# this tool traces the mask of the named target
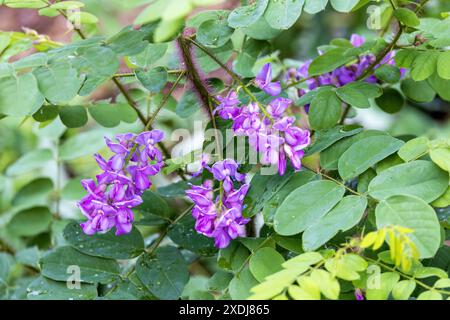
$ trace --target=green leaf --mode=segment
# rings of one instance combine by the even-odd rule
[[[254,253],[250,259],[249,264],[249,268],[253,276],[260,282],[264,281],[267,276],[277,272],[282,269],[282,263],[285,261],[282,255],[278,253],[275,249],[269,247],[265,247],[258,250]]]
[[[328,2],[328,0],[305,0],[305,2],[304,11],[310,14],[315,14],[325,9]]]
[[[450,288],[450,279],[446,278],[448,279],[439,279],[434,285],[435,288]]]
[[[448,172],[450,172],[450,148],[432,148],[430,151],[430,156],[433,162],[437,164],[439,167]]]
[[[325,261],[325,267],[332,275],[345,280],[349,281],[358,280],[360,277],[359,272],[366,270],[367,266],[367,262],[359,256],[355,254],[350,253],[340,256],[330,258]]]
[[[291,27],[297,20],[300,17],[305,0],[279,0],[277,1],[270,1],[265,13],[264,16],[270,26],[275,29],[287,29]]]
[[[97,287],[96,285],[81,283],[79,289],[74,289],[68,287],[66,282],[59,282],[48,279],[44,277],[39,277],[29,285],[27,298],[30,300],[94,300],[97,296]]]
[[[144,241],[139,231],[134,227],[131,232],[120,236],[115,236],[115,230],[110,230],[109,232],[102,234],[86,235],[82,230],[78,222],[73,221],[66,226],[63,233],[65,240],[77,250],[85,254],[104,258],[117,259],[129,259],[139,256],[144,250]]]
[[[405,25],[409,27],[415,27],[419,25],[420,21],[415,12],[409,9],[405,8],[399,8],[394,11],[394,16],[401,22]]]
[[[40,0],[5,0],[4,3],[7,6],[13,8],[40,8],[44,7],[48,5],[46,1]]]
[[[413,80],[418,81],[424,80],[430,77],[434,73],[435,73],[438,55],[436,52],[428,51],[419,51],[413,61],[411,72],[411,76]]]
[[[389,156],[378,163],[376,165],[375,170],[377,174],[379,174],[385,170],[397,165],[404,164],[404,161],[399,157],[397,153],[394,153]]]
[[[415,278],[422,279],[432,277],[437,277],[443,279],[448,279],[448,274],[443,270],[439,268],[433,267],[418,267],[414,270],[413,274]]]
[[[238,274],[236,274],[229,284],[229,291],[230,295],[233,300],[240,300],[247,299],[250,295],[250,291],[254,286],[258,284],[258,281],[254,277],[250,271],[248,266],[245,266],[243,270]]]
[[[257,174],[253,177],[250,183],[250,189],[246,196],[245,202],[246,206],[243,213],[245,217],[251,217],[262,211],[266,222],[271,222],[275,213],[279,206],[290,193],[297,188],[309,182],[318,178],[319,176],[310,171],[303,170],[295,173],[294,170],[288,170],[284,176]]]
[[[282,31],[282,30],[272,28],[268,23],[265,17],[261,16],[256,22],[251,25],[250,26],[238,29],[239,30],[243,32],[244,34],[253,39],[260,40],[267,40],[272,39],[278,36]]]
[[[267,43],[264,41],[259,41],[250,39],[245,42],[241,51],[237,56],[233,64],[234,71],[243,77],[253,77],[256,75],[253,71],[253,67],[256,62],[258,57],[265,48]]]
[[[177,248],[168,246],[168,247],[159,248],[154,255],[145,254],[140,257],[136,263],[136,271],[139,278],[148,290],[157,297],[164,300],[173,300],[178,298],[182,295],[183,290],[189,279],[188,267],[183,257]]]
[[[247,260],[250,254],[250,250],[239,241],[232,241],[229,246],[225,248],[220,250],[217,261],[219,267],[226,270],[237,272]]]
[[[217,19],[204,21],[198,28],[196,38],[200,43],[206,46],[215,48],[220,47],[226,44],[229,40],[234,31],[234,30],[227,25],[226,16],[222,19]]]
[[[418,197],[429,203],[436,199],[445,192],[448,186],[448,173],[442,170],[430,161],[418,160],[409,163],[397,165],[385,170],[371,181],[369,185],[369,194],[373,197],[379,200],[383,200],[394,195],[409,195]]]
[[[363,197],[351,195],[343,198],[331,211],[321,218],[314,224],[305,230],[302,236],[303,247],[305,251],[310,251],[315,250],[331,239],[340,231],[347,231],[357,224],[361,220],[367,205],[367,199]]]
[[[61,191],[61,198],[67,200],[78,200],[82,198],[86,193],[86,191],[82,186],[80,182],[82,178],[81,177],[77,177],[70,180],[66,183]]]
[[[329,272],[321,269],[314,269],[311,273],[311,278],[319,287],[323,295],[329,299],[335,300],[339,298],[340,286],[338,280],[332,276]]]
[[[420,258],[430,258],[434,256],[440,245],[441,238],[440,233],[440,226],[435,211],[426,202],[419,198],[411,196],[401,195],[393,196],[381,201],[377,206],[375,211],[376,219],[376,224],[379,229],[386,226],[398,225],[415,230],[409,236],[416,246],[420,254]]]
[[[61,107],[59,112],[59,116],[62,122],[66,127],[71,128],[78,128],[83,126],[87,123],[88,119],[87,112],[85,107],[80,105],[76,105],[74,106],[65,106]]]
[[[166,200],[151,190],[147,190],[141,195],[143,202],[141,205],[136,208],[145,218],[157,218],[162,219],[164,223],[168,222],[172,212],[170,207]]]
[[[407,162],[418,159],[427,153],[429,149],[428,145],[429,141],[427,137],[418,137],[408,141],[399,149],[398,154],[405,162]]]
[[[277,233],[281,235],[293,235],[303,231],[317,222],[323,216],[335,205],[341,200],[345,192],[344,188],[331,181],[313,181],[296,189],[289,194],[281,204],[275,214],[274,219],[274,228]]]
[[[228,17],[228,24],[233,28],[247,27],[256,22],[264,13],[268,5],[269,0],[256,0],[255,2],[249,5],[245,6],[238,7],[231,12]]]
[[[38,85],[36,79],[32,73],[27,73],[20,76],[9,76],[1,79],[0,94],[0,114],[15,116],[25,116],[33,114],[42,106],[44,99],[38,88]]]
[[[149,92],[153,93],[157,93],[161,91],[164,87],[166,85],[168,76],[166,68],[162,67],[156,67],[149,71],[144,70],[140,69],[135,71],[136,76],[139,81]]]
[[[309,76],[315,76],[323,74],[332,71],[337,68],[353,60],[355,58],[352,56],[346,55],[347,48],[338,48],[332,49],[328,51],[314,59],[309,67]]]
[[[186,26],[189,27],[198,29],[201,24],[206,21],[211,20],[226,20],[228,16],[230,11],[226,10],[208,10],[206,11],[202,11],[189,18],[186,23]]]
[[[72,160],[87,155],[91,155],[99,150],[104,146],[104,142],[103,138],[104,134],[104,131],[98,130],[92,130],[75,135],[66,140],[61,146],[59,155],[61,160]]]
[[[108,103],[100,103],[95,104],[88,107],[89,114],[94,118],[97,123],[104,127],[109,128],[115,127],[119,125],[121,121],[131,123],[135,122],[137,118],[137,113],[131,106],[126,103],[118,103],[114,104]]]
[[[27,205],[44,205],[47,203],[50,193],[53,189],[53,183],[51,179],[45,178],[39,178],[30,182],[19,190],[15,196],[12,202],[14,206]]]
[[[7,226],[8,231],[12,233],[17,236],[33,236],[39,234],[48,230],[52,219],[52,215],[50,211],[47,207],[40,206],[36,206],[31,208],[25,209],[16,213],[8,223]]]
[[[450,101],[450,90],[448,90],[448,89],[450,85],[450,80],[446,80],[441,78],[435,73],[427,80],[428,82],[431,86],[441,98],[447,101]]]
[[[46,65],[48,60],[48,55],[45,53],[40,52],[25,57],[19,60],[15,61],[11,64],[16,71],[18,70],[30,68],[34,68]]]
[[[437,72],[439,76],[440,77],[447,80],[450,80],[450,51],[440,52],[437,62]]]
[[[144,51],[147,47],[148,41],[143,39],[146,37],[146,33],[139,30],[135,30],[132,26],[127,26],[118,33],[111,38],[107,40],[108,46],[117,54],[123,56],[127,56],[136,55]]]
[[[26,173],[30,171],[35,170],[40,168],[54,158],[50,149],[37,149],[27,153],[22,156],[6,169],[6,174],[10,176],[14,176]]]
[[[364,82],[352,82],[337,89],[336,93],[343,101],[352,106],[359,108],[370,108],[370,103],[369,99],[374,98],[381,96],[382,92],[381,88],[377,85]]]
[[[78,1],[63,1],[65,2],[54,3],[50,5],[50,8],[55,9],[60,9],[64,10],[71,9],[75,9],[80,8],[85,6],[86,5],[82,2]]]
[[[345,12],[343,13],[349,12],[358,4],[359,0],[330,0],[332,6],[336,11],[341,12]]]
[[[439,292],[431,290],[429,291],[425,291],[420,294],[417,298],[417,300],[442,300],[442,296]]]
[[[178,103],[177,104],[176,109],[176,113],[179,117],[183,118],[187,118],[197,113],[200,109],[201,108],[199,99],[194,91],[185,91]]]
[[[197,59],[198,64],[203,71],[207,73],[214,71],[221,67],[214,61],[205,53],[196,47],[195,52]],[[233,46],[231,41],[228,41],[224,46],[217,48],[211,48],[210,51],[221,63],[226,63],[230,58],[233,52]]]
[[[402,49],[395,53],[396,54],[394,58],[396,65],[396,66],[404,68],[411,68],[412,64],[413,64],[414,60],[418,54],[418,51],[414,49]]]
[[[413,280],[403,280],[398,282],[394,285],[394,286],[392,290],[392,296],[397,300],[408,300],[411,295],[416,287],[416,282]]]
[[[353,125],[346,126],[337,126],[331,129],[320,131],[315,132],[315,140],[313,144],[305,150],[305,156],[311,155],[321,151],[329,147],[338,141],[346,137],[354,135],[362,131],[362,127],[357,126]]]
[[[342,139],[337,142],[321,152],[320,159],[320,163],[322,168],[326,170],[338,170],[338,160],[347,149],[352,145],[358,141],[370,136],[385,135],[385,133],[381,131],[372,130],[368,130],[359,133],[353,136]]]
[[[331,128],[337,124],[341,117],[342,111],[342,104],[336,94],[333,90],[320,91],[312,101],[310,106],[309,113],[309,119],[311,127],[316,130],[327,129]]]
[[[162,13],[166,9],[167,5],[167,1],[165,0],[158,0],[151,3],[142,11],[139,14],[134,20],[134,24],[140,25],[155,21],[161,18]]]
[[[173,20],[167,21],[163,21],[159,23],[155,31],[154,36],[154,42],[162,42],[167,41],[176,36],[179,31],[181,31],[182,28],[184,24],[184,18],[180,18],[180,19],[172,21]]]
[[[86,74],[86,79],[79,93],[79,95],[85,96],[91,93],[105,81],[111,78],[117,71],[119,67],[119,60],[115,52],[107,46],[88,46],[84,47],[80,47],[76,50],[78,55],[72,65],[77,69],[79,73]]]
[[[119,266],[116,261],[92,256],[86,255],[69,246],[60,247],[49,253],[42,258],[40,262],[41,266],[41,274],[53,280],[60,281],[70,281],[70,276],[76,273],[70,270],[70,267],[77,266],[79,270],[80,281],[88,283],[108,283],[114,280],[119,276],[120,272]]]
[[[367,137],[355,143],[343,153],[338,162],[338,168],[340,176],[346,181],[357,176],[399,149],[403,145],[402,141],[386,135],[379,136]]]
[[[49,105],[44,105],[37,111],[33,114],[33,119],[38,122],[46,122],[54,119],[58,116],[59,112],[59,108],[57,106]]]
[[[366,296],[367,300],[387,300],[389,295],[396,285],[400,278],[399,274],[395,272],[386,272],[379,275],[373,275],[373,277],[377,276],[380,279],[374,281],[379,281],[379,287],[375,286],[367,288],[366,292]]]
[[[0,288],[4,286],[3,285],[7,283],[11,269],[14,264],[14,258],[8,253],[4,252],[0,252]]]
[[[225,290],[228,286],[233,277],[233,274],[219,269],[208,281],[207,288],[211,291],[220,291]]]
[[[397,83],[400,79],[401,75],[400,70],[397,66],[385,64],[375,69],[374,73],[377,78],[382,81],[388,83]]]
[[[434,99],[436,94],[432,87],[431,87],[427,81],[415,81],[410,78],[405,78],[401,84],[401,88],[404,94],[410,99],[417,102],[421,103],[430,102]]]
[[[39,89],[46,99],[53,103],[61,103],[68,102],[76,96],[83,82],[83,77],[79,76],[76,69],[72,68],[69,62],[57,62],[46,66],[37,68],[32,71],[37,80]]]
[[[149,68],[155,65],[157,61],[163,57],[167,51],[168,47],[168,43],[151,43],[146,46],[144,51],[138,54],[128,58],[130,62],[138,67],[143,68]]]
[[[17,262],[25,265],[30,266],[36,269],[39,269],[39,262],[41,255],[41,253],[36,245],[32,247],[26,248],[16,252],[15,257]]]
[[[76,23],[87,24],[95,24],[99,21],[97,17],[91,13],[85,12],[74,11],[74,12],[68,15],[69,20],[73,23],[76,24]]]
[[[190,215],[184,217],[177,222],[173,226],[169,231],[168,235],[173,242],[180,246],[180,247],[196,253],[201,256],[212,256],[218,252],[214,245],[214,240],[198,233],[195,230],[195,219]]]
[[[405,103],[405,101],[403,97],[398,90],[391,88],[387,88],[383,90],[383,94],[379,97],[375,99],[375,101],[379,108],[388,113],[395,113],[401,110]]]

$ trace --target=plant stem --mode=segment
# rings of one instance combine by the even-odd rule
[[[446,295],[450,295],[450,291],[442,290],[437,289],[429,286],[423,282],[398,270],[398,269],[391,267],[377,260],[364,256],[363,257],[363,258],[375,264],[392,272],[394,272],[398,273],[403,277],[409,280],[415,281],[417,284],[428,290],[432,290]]]
[[[135,75],[135,73],[133,72],[129,72],[125,73],[118,73],[113,76],[117,78],[121,78],[134,77]],[[167,70],[167,73],[170,74],[177,74],[182,73],[185,71],[183,70],[179,70],[173,69],[175,70]]]
[[[201,50],[206,54],[220,66],[223,70],[227,72],[232,79],[237,82],[244,92],[249,96],[251,100],[257,104],[263,112],[266,117],[272,122],[273,122],[273,120],[269,113],[266,110],[259,102],[255,96],[248,88],[244,83],[241,78],[237,75],[231,70],[208,50],[207,48],[190,38],[186,38],[186,39]]]
[[[183,212],[166,227],[160,235],[155,241],[152,245],[147,251],[148,254],[153,254],[156,249],[158,248],[161,243],[173,226],[189,213],[192,209],[194,205],[191,205]]]
[[[158,114],[174,91],[184,75],[184,72],[181,72],[176,80],[171,87],[168,92],[163,98],[150,118],[147,122],[144,128],[144,131],[147,131],[152,125],[157,115]]]
[[[125,88],[120,82],[118,77],[114,76],[112,79],[116,86],[125,98],[127,102],[136,112],[140,120],[144,125],[147,121],[144,115],[137,106],[137,104],[132,98],[128,92]]]
[[[185,38],[181,36],[178,39],[178,41],[185,64],[186,70],[193,84],[200,96],[203,104],[207,107],[209,115],[212,125],[214,129],[214,136],[217,152],[220,156],[222,153],[222,141],[220,138],[216,121],[214,114],[214,109],[211,101],[213,98],[216,103],[218,101],[212,96],[211,96],[208,90],[204,85],[195,65],[191,54],[189,38]],[[221,156],[217,158],[222,158]]]
[[[377,57],[375,61],[365,70],[363,74],[356,79],[356,81],[363,80],[372,73],[377,65],[394,49],[404,30],[402,25],[398,22],[399,28],[393,39],[381,52]],[[343,124],[348,113],[350,109],[350,107],[348,104],[345,108],[343,115],[339,123]],[[429,0],[423,0],[416,8],[415,12],[418,13]],[[391,3],[395,10],[395,5],[391,2]]]
[[[285,86],[284,89],[289,89],[287,88],[293,87],[304,82],[308,80],[310,80],[314,78],[314,76],[312,76],[310,77],[304,78],[290,83]]]

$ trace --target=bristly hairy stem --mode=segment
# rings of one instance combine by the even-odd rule
[[[192,83],[194,89],[198,94],[200,100],[203,105],[207,110],[209,116],[213,123],[215,122],[214,119],[213,110],[209,102],[209,98],[210,94],[206,86],[202,77],[197,69],[194,61],[194,57],[191,56],[192,49],[189,42],[181,35],[177,40],[179,47],[182,60],[184,62],[185,70],[187,76]]]
[[[139,109],[137,104],[132,98],[120,81],[120,75],[114,75],[112,78],[113,82],[125,98],[127,102],[136,112],[140,120],[144,126],[147,124],[147,119]],[[162,142],[159,142],[158,145],[166,158],[170,158],[170,154],[168,150]],[[87,36],[83,32],[83,31],[74,25],[74,31],[78,34],[81,39],[87,39]],[[70,21],[66,14],[62,9],[57,11],[68,21]],[[186,179],[183,173],[179,173],[180,177],[184,180]],[[52,4],[48,1],[45,1],[50,5]],[[151,125],[148,129],[151,129]]]
[[[214,108],[212,102],[215,98],[211,95],[206,86],[194,62],[193,52],[189,38],[185,38],[181,35],[177,40],[184,65],[185,63],[186,72],[201,100],[201,103],[206,107],[209,116],[211,120],[212,125],[214,129],[214,136],[217,152],[220,156],[222,149],[222,141],[218,133],[218,128],[215,117],[214,112]]]
[[[273,120],[271,116],[264,107],[259,102],[255,96],[248,88],[244,83],[241,78],[237,75],[209,51],[208,49],[199,43],[190,38],[186,38],[187,42],[188,41],[200,49],[219,65],[223,70],[227,72],[232,79],[237,82],[244,92],[249,96],[252,101],[256,103],[263,112],[265,116],[266,117],[272,122],[274,121]]]

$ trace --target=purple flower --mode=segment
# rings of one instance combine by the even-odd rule
[[[256,77],[254,81],[256,86],[264,91],[270,95],[275,96],[280,94],[281,92],[281,86],[280,82],[272,82],[272,74],[271,63],[266,63]]]
[[[231,119],[235,117],[239,114],[239,110],[238,106],[240,102],[237,97],[237,93],[233,91],[230,91],[227,95],[226,97],[216,96],[216,98],[220,103],[215,110],[214,113],[218,113],[221,118],[226,119]]]
[[[222,214],[215,222],[215,229],[213,233],[215,240],[215,246],[219,248],[223,248],[227,247],[232,239],[236,239],[238,237],[242,237],[246,235],[245,226],[249,221],[249,219],[243,219],[240,211],[236,208],[231,208]]]
[[[225,191],[229,192],[233,187],[233,179],[239,182],[245,180],[245,175],[238,173],[237,168],[238,170],[238,164],[234,160],[230,159],[226,159],[220,162],[216,162],[213,166],[211,171],[215,179],[219,181],[223,181],[223,186]]]
[[[361,290],[361,289],[358,288],[354,290],[356,291],[354,292],[356,300],[360,301],[364,300],[364,296]]]
[[[359,47],[363,45],[365,42],[365,37],[357,34],[352,34],[350,40],[351,44],[355,47]]]
[[[239,165],[233,160],[227,159],[222,161],[216,162],[210,170],[216,181],[221,182],[219,189],[218,194],[215,194],[213,180],[206,180],[201,186],[191,185],[190,189],[186,191],[186,195],[194,202],[194,206],[192,210],[192,215],[196,221],[195,228],[197,232],[208,237],[214,238],[216,247],[221,248],[227,247],[231,240],[241,236],[245,236],[245,225],[250,221],[242,217],[242,211],[244,207],[244,199],[249,189],[249,185],[245,183],[234,189],[234,182],[238,184],[245,179],[245,175],[238,172]]]
[[[290,99],[284,98],[274,98],[269,104],[266,109],[268,113],[273,117],[271,118],[277,118],[281,117],[292,102]]]
[[[152,185],[149,176],[157,174],[161,169],[163,165],[161,153],[154,145],[163,139],[163,133],[157,129],[149,132],[144,132],[137,136],[131,133],[122,134],[115,137],[117,143],[105,137],[106,144],[114,154],[108,161],[96,153],[95,159],[103,173],[97,174],[97,185],[93,179],[88,179],[81,182],[88,194],[78,202],[78,206],[88,220],[80,225],[86,234],[104,233],[115,227],[117,236],[131,232],[134,217],[132,209],[142,203],[141,194]]]

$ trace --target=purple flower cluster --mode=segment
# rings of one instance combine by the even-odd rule
[[[234,120],[232,128],[236,135],[244,136],[248,136],[250,145],[258,152],[262,154],[261,163],[268,165],[270,164],[278,166],[279,175],[285,174],[287,158],[289,159],[295,170],[301,169],[301,160],[304,155],[304,150],[310,143],[310,132],[294,125],[295,118],[286,116],[285,112],[291,103],[290,99],[279,97],[274,98],[265,108],[261,105],[255,102],[239,107],[240,103],[236,92],[230,91],[226,97],[217,96],[219,103],[215,111],[221,118]],[[278,95],[281,91],[281,87],[279,82],[271,82],[271,68],[270,64],[266,64],[262,69],[255,80],[256,85],[267,93],[273,96]]]
[[[211,168],[204,164],[204,168],[211,172],[215,180],[219,182],[220,186],[217,195],[214,189],[214,184],[213,180],[207,180],[201,185],[192,185],[190,189],[186,191],[187,196],[194,202],[192,214],[196,221],[195,228],[197,232],[204,235],[215,239],[215,246],[219,248],[223,248],[227,247],[231,240],[236,238],[245,236],[245,226],[250,220],[242,217],[243,202],[249,188],[248,184],[244,183],[245,175],[238,172],[238,165],[233,159],[227,159],[214,163]]]
[[[349,65],[342,66],[328,73],[306,80],[307,89],[298,89],[299,96],[303,95],[307,92],[321,86],[329,86],[340,87],[355,81],[364,74],[365,70],[372,64],[375,62],[376,58],[373,54],[366,54],[358,57],[358,61]],[[304,79],[309,78],[309,74],[308,70],[312,60],[307,60],[296,70],[291,70],[288,73],[288,77],[293,78],[295,82]],[[393,59],[395,52],[391,50],[380,62],[375,68],[375,69],[384,64],[394,65],[395,63]],[[353,34],[350,39],[351,44],[355,47],[361,47],[365,42],[365,37],[355,34]],[[364,79],[370,83],[375,83],[379,82],[375,75],[370,75]]]
[[[142,203],[141,194],[152,185],[148,177],[159,173],[163,165],[162,153],[154,146],[164,138],[163,131],[154,130],[136,135],[131,133],[116,135],[116,143],[105,137],[106,144],[114,154],[108,161],[96,153],[95,158],[103,172],[96,176],[97,183],[91,179],[86,179],[81,182],[88,194],[78,202],[78,206],[88,220],[81,224],[83,231],[89,235],[106,232],[115,226],[117,235],[131,232],[134,216],[131,209]]]

